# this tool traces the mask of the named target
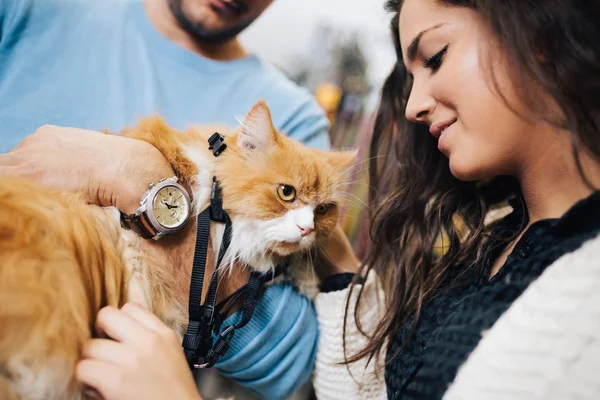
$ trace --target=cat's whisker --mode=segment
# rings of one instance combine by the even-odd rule
[[[352,176],[360,176],[369,169],[370,166],[369,161],[377,159],[387,157],[382,155],[378,155],[380,156],[371,157],[364,159],[359,162],[353,164],[333,177],[333,183],[329,186],[336,185],[350,185],[349,180],[343,179],[350,171]],[[368,177],[364,177],[359,179],[359,181],[368,180]],[[358,165],[361,168],[357,168]]]
[[[267,243],[270,241],[269,238],[270,235],[269,232],[263,232],[255,238],[254,245],[248,250],[250,253],[248,257],[249,260],[254,259],[258,254],[262,252],[262,254],[259,260],[259,265],[263,261],[266,254],[265,248]]]
[[[346,213],[343,217],[343,219],[340,219],[340,225],[343,224],[349,223],[348,222],[354,227],[358,225],[358,222],[363,221],[360,219],[356,220],[356,216],[350,213]]]
[[[369,179],[365,177],[354,180],[350,181],[336,182],[330,183],[329,185],[325,186],[323,190],[329,192],[346,192],[351,191],[353,187],[360,185],[367,185]]]
[[[313,245],[313,247],[309,248],[308,255],[308,266],[312,275],[312,279],[313,281],[317,281],[317,279],[314,262],[316,258],[316,249]],[[315,255],[313,257],[312,251],[314,250],[315,251]]]
[[[321,252],[330,260],[332,260],[332,258],[331,254],[325,246],[321,246]]]
[[[353,206],[359,206],[363,207],[367,209],[370,209],[370,207],[368,203],[367,203],[361,198],[353,194],[346,194],[346,196],[341,196],[338,198],[342,201],[340,202]]]
[[[358,179],[349,181],[339,182],[332,184],[331,187],[339,188],[341,187],[342,188],[346,186],[350,186],[354,185],[363,184],[369,179],[366,178],[360,178]]]
[[[258,253],[262,251],[263,253],[263,257],[264,257],[266,244],[270,242],[271,241],[270,236],[271,236],[270,232],[264,232],[259,235],[255,240],[254,249],[255,249],[254,253]]]
[[[361,160],[360,162],[354,163],[337,174],[334,178],[335,181],[344,181],[342,178],[347,174],[350,172],[357,174],[361,173],[367,170],[368,170],[369,166],[368,162],[375,158],[369,158],[367,159]],[[367,164],[365,165],[363,167],[363,164]],[[356,167],[360,166],[360,168]]]
[[[263,251],[261,255],[259,260],[259,264],[261,264],[265,257],[267,253],[266,251]]]

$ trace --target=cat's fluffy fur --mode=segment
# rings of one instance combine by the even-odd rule
[[[84,397],[73,380],[73,371],[84,343],[93,334],[93,322],[98,311],[106,305],[120,306],[130,299],[142,303],[181,335],[187,318],[187,293],[174,293],[189,283],[189,272],[175,274],[159,261],[147,262],[140,248],[141,239],[129,231],[121,230],[115,211],[87,205],[76,195],[54,192],[15,178],[1,177],[0,182],[0,350],[0,399],[78,399]],[[233,240],[226,259],[230,267],[236,261],[261,271],[267,271],[286,259],[290,261],[289,277],[304,292],[310,295],[315,291],[316,281],[307,256],[320,236],[328,235],[337,223],[339,203],[342,199],[343,173],[353,161],[356,154],[339,152],[326,153],[310,149],[278,133],[273,127],[267,106],[260,101],[241,122],[241,127],[234,131],[218,128],[227,138],[228,149],[216,159],[208,149],[207,139],[215,128],[193,128],[183,132],[173,130],[160,118],[152,117],[125,131],[123,135],[147,141],[157,147],[192,187],[196,214],[208,205],[213,173],[222,183],[224,206],[233,220]],[[277,184],[293,185],[297,190],[296,200],[288,203],[277,197]],[[219,223],[211,227],[211,249],[218,249],[223,227]],[[299,232],[299,225],[313,222],[314,232],[303,238]]]
[[[340,204],[344,196],[343,190],[345,173],[356,157],[356,152],[325,152],[309,148],[277,132],[272,124],[269,110],[264,102],[258,102],[242,121],[239,129],[233,131],[222,127],[210,127],[194,128],[181,132],[171,129],[162,119],[155,117],[147,119],[131,131],[124,131],[123,135],[147,141],[162,151],[176,169],[189,179],[193,188],[194,206],[197,214],[209,204],[213,174],[219,178],[223,192],[223,203],[233,222],[233,234],[231,246],[224,260],[225,265],[236,260],[261,272],[268,272],[285,260],[291,264],[287,271],[289,277],[303,293],[311,296],[315,294],[317,282],[306,253],[313,250],[318,237],[329,235],[338,221]],[[227,150],[215,158],[207,145],[207,139],[216,131],[226,135]],[[282,201],[277,195],[278,184],[292,185],[297,191],[297,199],[292,202]],[[222,225],[216,225],[211,232],[212,249],[219,249]],[[299,225],[309,225],[315,230],[309,235],[301,238]],[[322,213],[317,212],[318,206],[326,206],[326,211]]]

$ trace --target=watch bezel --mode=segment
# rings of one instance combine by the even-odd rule
[[[173,177],[164,179],[151,187],[142,200],[140,208],[138,208],[137,213],[146,215],[148,221],[157,232],[158,237],[179,231],[188,221],[191,211],[191,201],[187,190],[177,182],[177,178]],[[187,205],[187,213],[181,223],[174,227],[167,227],[161,224],[156,218],[153,208],[154,201],[159,192],[166,187],[173,187],[181,192],[183,195]]]

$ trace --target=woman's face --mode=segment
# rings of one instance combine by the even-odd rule
[[[407,70],[413,77],[413,85],[406,107],[406,116],[410,121],[428,124],[431,134],[438,139],[438,149],[449,158],[450,168],[454,176],[462,180],[479,180],[501,175],[517,175],[524,166],[522,161],[533,156],[532,152],[540,151],[538,143],[540,139],[539,125],[518,116],[512,109],[527,117],[525,108],[521,107],[507,73],[508,69],[498,45],[476,12],[467,8],[444,5],[434,0],[405,0],[400,13],[399,30],[402,52]],[[492,73],[504,98],[495,90]]]

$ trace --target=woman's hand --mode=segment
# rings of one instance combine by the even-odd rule
[[[137,207],[149,184],[173,175],[171,165],[156,148],[148,143],[119,136],[81,129],[52,126],[43,126],[33,134],[25,138],[17,148],[6,154],[0,154],[0,175],[18,175],[42,185],[56,189],[82,193],[88,202],[105,206],[113,206],[126,213],[132,213]]]
[[[356,257],[349,241],[341,226],[337,225],[334,231],[329,237],[324,240],[319,249],[319,255],[315,265],[315,269],[320,279],[323,280],[331,275],[346,273],[355,273],[360,265],[360,261]]]
[[[150,400],[155,399],[202,400],[187,364],[180,344],[174,332],[160,321],[156,316],[137,304],[128,303],[120,310],[113,307],[106,307],[99,312],[96,323],[97,330],[115,340],[105,339],[91,339],[84,348],[83,355],[84,359],[76,366],[76,377],[78,381],[96,391],[106,400],[128,400],[139,399]]]

